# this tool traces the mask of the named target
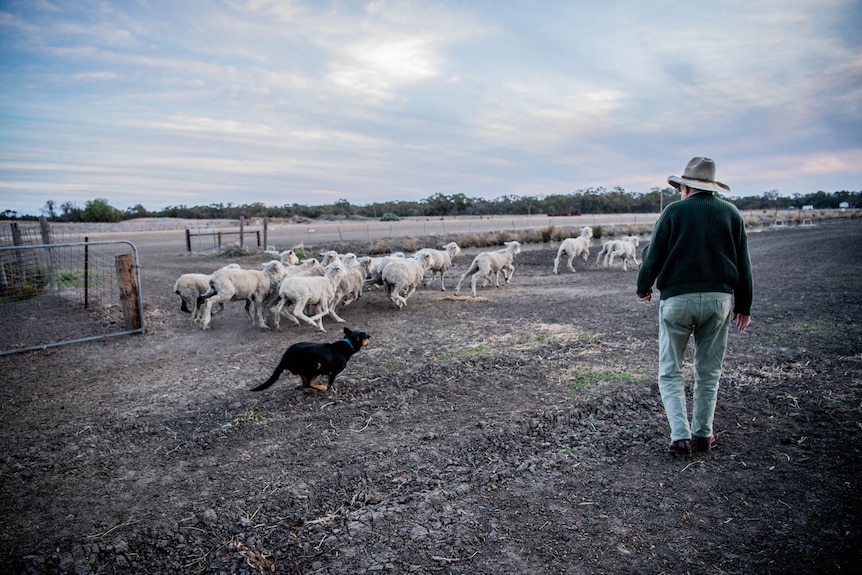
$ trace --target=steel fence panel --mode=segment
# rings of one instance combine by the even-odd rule
[[[133,243],[124,240],[7,246],[0,246],[0,355],[135,333],[145,333],[142,291],[137,250]],[[140,327],[128,329],[124,310],[122,278],[118,269],[120,259],[132,257]]]

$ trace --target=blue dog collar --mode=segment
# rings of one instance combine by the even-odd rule
[[[355,348],[351,341],[347,338],[344,338],[343,341],[347,342],[351,349],[351,350],[355,352]]]

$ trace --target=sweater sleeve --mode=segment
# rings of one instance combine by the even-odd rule
[[[743,223],[740,231],[737,246],[737,268],[739,275],[739,281],[734,291],[734,312],[747,316],[751,315],[751,308],[753,300],[753,277],[749,252],[747,234]]]
[[[638,271],[637,286],[637,295],[642,297],[652,293],[652,287],[655,282],[657,277],[663,266],[667,255],[666,252],[667,241],[666,236],[666,227],[665,218],[660,217],[656,224],[650,242],[643,251],[641,264]]]

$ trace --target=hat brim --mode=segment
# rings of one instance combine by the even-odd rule
[[[695,189],[721,193],[730,191],[730,187],[720,182],[714,181],[695,180],[682,177],[672,176],[668,176],[668,183],[670,184],[675,188],[679,189],[682,184]]]

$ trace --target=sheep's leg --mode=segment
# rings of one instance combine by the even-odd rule
[[[282,315],[283,315],[292,321],[295,325],[300,326],[299,321],[291,314],[289,312],[285,313],[283,309],[287,303],[287,300],[281,297],[276,307],[275,316],[275,320],[274,325],[276,329],[280,329],[280,319]]]
[[[307,301],[301,299],[296,301],[296,303],[293,308],[292,313],[295,317],[301,320],[314,327],[318,327],[316,322],[320,318],[317,316],[321,316],[324,314],[318,314],[312,318],[305,315],[304,311]]]
[[[558,274],[558,268],[559,262],[561,258],[561,253],[558,251],[557,255],[554,260],[553,272],[555,275]]]
[[[572,272],[575,272],[575,268],[573,266],[573,261],[576,255],[574,252],[569,256],[567,264],[568,269]]]
[[[213,301],[213,299],[207,299],[205,304],[202,321],[202,329],[209,329],[211,320]]]
[[[514,266],[510,264],[506,269],[508,273],[504,272],[505,283],[508,284],[512,278],[514,274]],[[571,270],[574,271],[574,269]]]
[[[346,321],[339,316],[336,312],[335,309],[335,305],[333,305],[328,308],[328,315],[334,320],[338,323],[346,323]],[[323,317],[321,315],[319,319]]]
[[[455,289],[455,293],[459,293],[463,282],[466,277],[468,272],[465,272],[460,278],[457,284]]]

